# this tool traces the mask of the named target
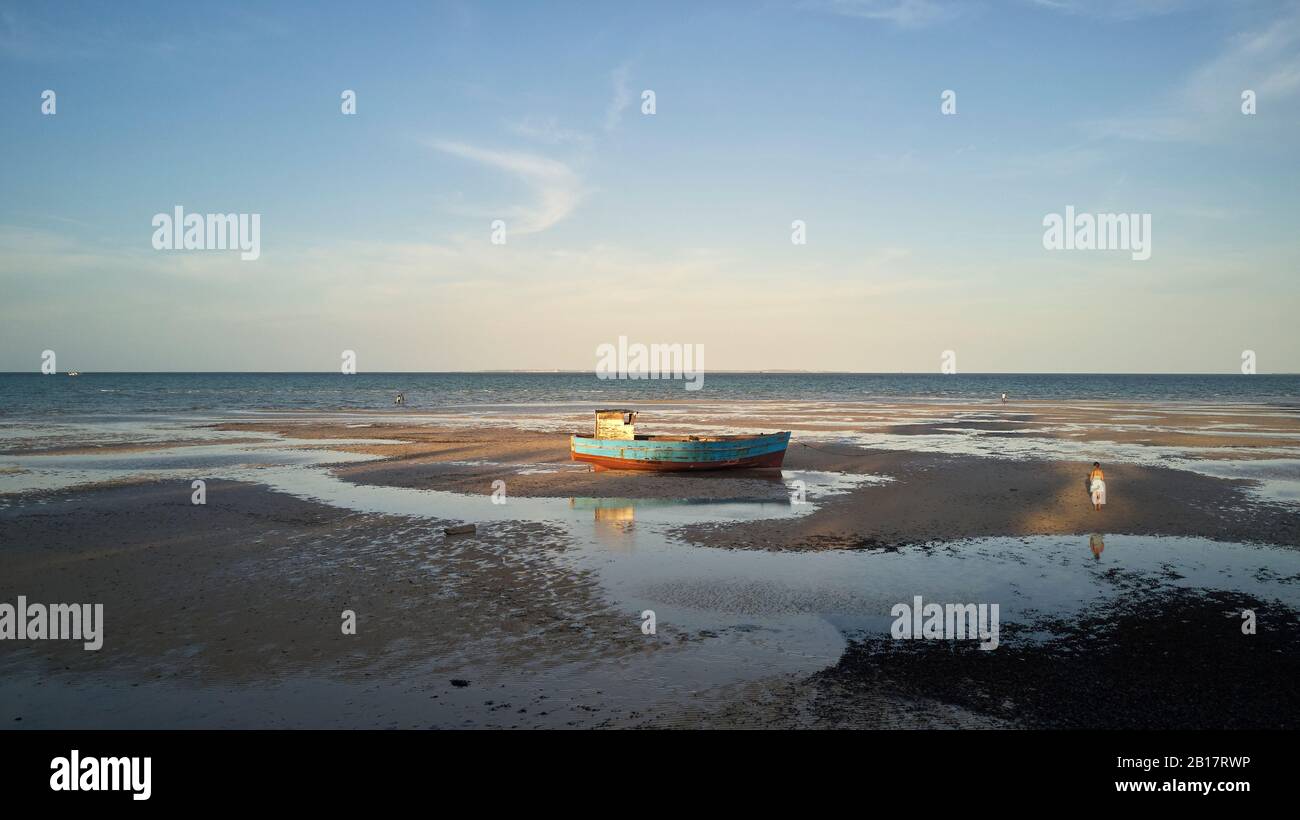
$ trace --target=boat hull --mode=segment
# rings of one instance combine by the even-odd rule
[[[790,432],[750,436],[716,437],[693,440],[676,437],[640,437],[636,439],[603,439],[580,436],[571,436],[571,460],[591,463],[595,470],[684,471],[700,471],[734,469],[780,469],[788,445]]]

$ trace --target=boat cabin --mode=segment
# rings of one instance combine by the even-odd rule
[[[637,413],[633,411],[624,409],[605,409],[596,411],[595,438],[602,439],[616,439],[631,440],[635,438],[634,430]]]

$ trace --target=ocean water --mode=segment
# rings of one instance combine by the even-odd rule
[[[80,376],[0,373],[0,417],[28,420],[46,417],[102,417],[108,415],[211,413],[232,414],[273,410],[393,410],[395,393],[404,391],[407,411],[508,404],[611,404],[652,401],[812,401],[857,402],[921,400],[986,401],[1006,392],[1012,400],[1077,400],[1263,404],[1300,407],[1300,375],[958,374],[706,373],[699,391],[688,391],[681,380],[601,380],[592,373],[363,373],[352,375],[319,373],[87,373]]]

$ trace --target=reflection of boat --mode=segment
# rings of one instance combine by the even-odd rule
[[[629,523],[635,521],[635,506],[628,505],[621,507],[598,507],[594,508],[594,520],[598,522],[615,523]]]
[[[571,509],[594,510],[594,520],[598,522],[631,522],[635,520],[635,505],[645,502],[638,500],[622,498],[604,498],[574,497],[569,499]],[[650,500],[651,505],[658,500]]]
[[[571,460],[591,463],[595,469],[671,471],[749,468],[780,468],[789,442],[790,432],[766,434],[722,436],[656,436],[636,435],[634,431],[636,413],[628,410],[597,410],[595,436],[571,436]]]
[[[635,521],[635,506],[636,502],[630,499],[570,498],[570,506],[574,509],[589,509],[593,511],[594,528],[593,535],[609,549],[619,552],[629,552],[634,549],[636,537],[633,528]]]
[[[679,520],[673,515],[674,511],[681,513],[681,523],[691,523],[710,519],[726,510],[742,509],[746,507],[767,509],[789,506],[790,502],[789,494],[775,497],[711,498],[653,498],[573,497],[569,499],[570,507],[576,510],[595,510],[597,520],[613,518],[615,514],[631,517],[631,512],[638,507],[647,513],[654,513],[659,520]]]

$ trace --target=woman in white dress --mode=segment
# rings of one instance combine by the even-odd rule
[[[1094,462],[1093,468],[1088,477],[1089,491],[1095,511],[1101,511],[1102,506],[1106,504],[1106,490],[1104,474],[1098,462]]]

